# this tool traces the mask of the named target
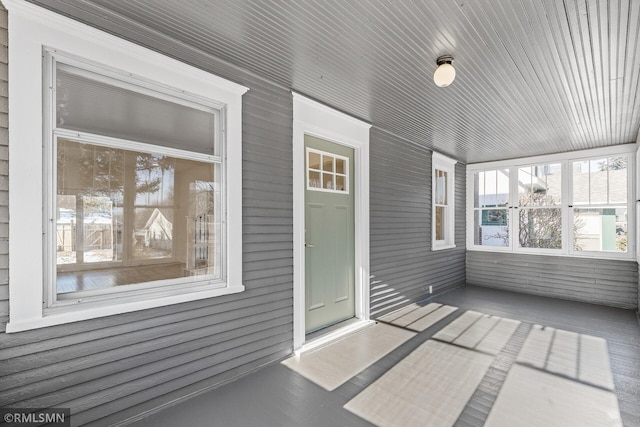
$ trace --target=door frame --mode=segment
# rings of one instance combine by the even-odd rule
[[[293,349],[298,352],[305,344],[305,184],[305,161],[304,136],[309,135],[324,139],[328,141],[354,149],[354,204],[355,226],[354,231],[355,255],[354,259],[355,277],[355,317],[363,321],[368,321],[370,316],[369,283],[370,262],[369,247],[369,130],[371,125],[340,112],[292,91],[293,97],[293,263],[294,268],[293,311],[294,332],[293,337]]]

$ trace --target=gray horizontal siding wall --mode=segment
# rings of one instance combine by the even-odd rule
[[[631,309],[637,308],[638,300],[638,266],[635,260],[629,261],[519,254],[472,251],[467,251],[467,280],[468,284],[591,303]]]
[[[459,163],[456,167],[456,248],[431,252],[432,218],[431,188],[432,184],[431,151],[425,148],[399,138],[372,127],[370,137],[370,218],[371,310],[373,318],[412,302],[428,297],[428,287],[432,286],[435,293],[465,284],[465,167]]]
[[[8,18],[6,9],[0,3],[0,330],[4,330],[5,325],[8,320],[9,301],[8,284],[8,223],[9,219],[8,210],[8,111],[8,43],[7,24]]]
[[[140,414],[185,395],[226,381],[290,354],[293,342],[292,179],[292,97],[288,91],[206,57],[194,57],[192,63],[199,61],[202,67],[250,87],[243,99],[243,276],[246,291],[242,293],[12,334],[0,333],[0,406],[25,407],[71,407],[73,425],[110,425]],[[8,309],[7,298],[6,199],[6,109],[6,65],[0,67],[0,140],[0,318],[5,324]],[[6,44],[6,29],[0,32],[0,44]],[[169,51],[175,57],[189,52]],[[0,46],[0,58],[7,59]]]

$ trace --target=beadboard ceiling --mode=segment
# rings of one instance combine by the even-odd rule
[[[470,163],[593,148],[637,141],[640,120],[640,0],[251,0],[32,0],[44,6],[155,49],[180,56],[178,47],[187,45],[215,57],[354,116],[388,132]],[[458,78],[447,88],[435,87],[432,77],[438,55],[453,54]]]

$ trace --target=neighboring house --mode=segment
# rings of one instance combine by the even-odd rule
[[[144,215],[141,211],[136,219],[139,224],[145,223],[143,226],[135,228],[135,238],[139,244],[146,248],[167,250],[171,250],[171,242],[173,238],[173,223],[165,215],[160,208],[148,209],[149,215]],[[165,212],[168,216],[173,212]]]
[[[471,284],[634,309],[638,308],[638,264],[636,260],[634,191],[637,120],[627,119],[636,128],[615,138],[575,140],[590,133],[580,127],[535,148],[499,131],[515,127],[518,120],[498,117],[520,106],[532,107],[533,115],[520,117],[525,127],[538,116],[554,119],[530,88],[500,87],[491,58],[460,64],[491,76],[486,91],[469,80],[456,82],[462,92],[452,102],[444,88],[422,90],[431,84],[431,66],[413,63],[392,79],[373,66],[369,74],[342,68],[327,78],[332,64],[303,48],[316,45],[317,35],[289,39],[286,48],[254,49],[251,54],[267,65],[278,50],[313,62],[314,67],[298,70],[295,58],[288,62],[290,74],[251,70],[236,64],[238,45],[262,38],[254,26],[223,17],[239,41],[228,44],[201,34],[191,42],[226,48],[226,55],[215,55],[153,29],[153,20],[142,25],[98,2],[6,0],[0,27],[0,63],[0,241],[0,407],[71,407],[73,424],[107,425],[126,422],[177,400],[227,382],[283,358],[308,345],[307,334],[344,319],[356,318],[358,328],[383,314],[444,291]],[[524,226],[515,220],[520,189],[542,189],[542,182],[519,184],[518,170],[562,163],[562,179],[544,185],[562,188],[562,204],[525,207],[534,219],[535,208],[553,209],[562,221],[562,239],[553,247],[543,247],[549,236],[540,232],[534,249],[513,243]],[[57,252],[71,250],[71,220],[76,214],[62,199],[91,192],[118,202],[117,219],[86,216],[83,222],[110,227],[114,242],[104,244],[109,256],[57,258]],[[596,181],[609,189],[625,187],[625,194],[599,201],[571,173],[581,162],[617,156],[627,159],[629,168]],[[589,254],[576,254],[569,237],[578,216],[599,215],[599,219],[585,219],[584,237],[612,239],[628,235],[628,247],[613,250],[609,244],[587,246]],[[385,32],[378,38],[353,41],[378,48],[416,61],[426,53],[423,47],[402,51]],[[345,113],[314,100],[322,98],[345,102],[366,91],[366,101]],[[510,170],[492,191],[478,191],[481,175]],[[382,89],[413,108],[397,112],[392,101],[373,104]],[[571,125],[585,126],[578,103],[567,101]],[[378,57],[362,54],[356,45],[344,55],[378,66]],[[158,21],[168,31],[175,23],[169,10],[146,1],[150,11],[163,10],[168,14]],[[72,285],[78,277],[106,284],[96,290]],[[451,141],[450,134],[472,145],[445,144],[447,156],[438,153],[440,139]],[[522,75],[507,53],[502,63],[511,75]],[[463,126],[482,113],[483,129]],[[492,95],[492,107],[469,112],[466,105],[481,106]],[[533,84],[549,77],[527,68]],[[353,31],[379,27],[366,18]],[[291,27],[302,31],[306,25],[283,21],[277,28]],[[324,287],[323,276],[339,277],[334,287]],[[347,93],[336,75],[352,79]],[[588,194],[582,205],[568,202],[583,193]],[[486,50],[493,30],[484,39],[474,36]],[[462,9],[462,3],[445,1],[442,6]],[[181,2],[163,2],[165,7],[186,8]],[[614,120],[637,111],[632,104]],[[508,240],[486,235],[511,232]],[[382,2],[385,7],[405,7],[399,2]],[[532,234],[541,231],[533,221],[528,221]],[[320,309],[330,303],[336,305],[330,314]],[[548,99],[555,89],[545,89],[540,97]],[[328,31],[331,49],[338,34]],[[435,44],[450,45],[443,34]],[[406,79],[407,69],[422,77]],[[310,91],[308,97],[296,92],[297,87]],[[316,5],[291,5],[293,11]],[[310,21],[325,21],[308,11]],[[403,41],[417,40],[409,30]],[[110,6],[126,9],[127,1]],[[618,214],[611,225],[611,208]],[[494,50],[504,49],[502,38]]]

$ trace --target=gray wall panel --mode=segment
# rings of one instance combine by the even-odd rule
[[[456,164],[456,195],[455,199],[456,213],[456,248],[438,251],[431,251],[432,210],[431,191],[432,184],[431,151],[389,134],[377,128],[372,128],[370,136],[371,152],[370,178],[371,288],[371,311],[374,318],[412,302],[428,297],[428,287],[433,286],[434,294],[451,288],[464,285],[465,281],[465,186],[466,172],[465,165]]]
[[[209,58],[202,59],[201,67],[250,87],[243,99],[243,279],[246,291],[242,293],[12,334],[0,333],[0,406],[43,407],[55,406],[72,408],[72,425],[88,424],[109,425],[170,402],[180,396],[219,384],[291,354],[293,329],[292,126],[292,98],[289,91]],[[6,174],[2,164],[7,162],[6,127],[0,119],[0,322],[4,331],[8,312],[7,236],[2,234],[7,225]],[[0,99],[6,85],[0,74]]]
[[[624,308],[638,308],[638,266],[635,260],[630,261],[520,254],[487,252],[481,251],[467,251],[467,280],[469,284],[565,299]]]
[[[0,3],[0,31],[1,35],[0,40],[0,331],[3,331],[8,320],[9,307],[8,272],[8,224],[9,220],[8,209],[8,157],[9,153],[8,142],[8,74],[7,69],[8,57],[7,34],[7,12]]]

